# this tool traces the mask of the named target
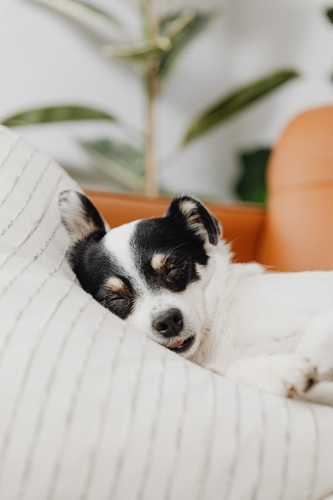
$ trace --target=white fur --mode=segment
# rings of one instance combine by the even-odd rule
[[[210,332],[205,338],[208,344],[214,344],[214,349],[201,346],[209,354],[199,363],[230,378],[259,387],[274,394],[302,398],[333,405],[333,334],[333,272],[271,273],[256,265],[225,264],[225,257],[217,251],[209,265],[215,267],[207,291],[206,298],[212,322]],[[306,390],[312,381],[317,382],[310,390]],[[220,287],[222,282],[225,288]]]

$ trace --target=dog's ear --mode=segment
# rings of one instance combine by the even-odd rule
[[[221,235],[221,229],[217,220],[201,202],[189,196],[182,196],[173,199],[165,216],[183,221],[185,225],[203,240],[204,242],[208,242],[213,245],[217,245]]]
[[[58,199],[62,223],[63,223],[68,233],[72,243],[76,243],[86,238],[95,233],[97,238],[102,238],[106,232],[106,228],[103,219],[93,204],[86,196],[79,192],[72,190],[61,191]]]

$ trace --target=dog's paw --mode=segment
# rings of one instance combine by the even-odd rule
[[[252,385],[262,390],[278,396],[291,398],[300,397],[308,391],[317,380],[317,371],[307,359],[292,355],[272,355],[262,357],[239,361],[230,366],[227,373],[227,377],[248,385]]]
[[[316,318],[309,324],[308,329],[305,333],[300,343],[297,348],[296,353],[304,358],[308,359],[311,364],[316,367],[318,381],[333,381],[333,313],[330,313]]]
[[[281,365],[276,367],[276,374],[281,377],[282,391],[282,395],[290,398],[301,397],[309,391],[317,381],[317,371],[313,364],[306,358],[302,358],[297,356],[292,356],[290,360],[284,360]]]

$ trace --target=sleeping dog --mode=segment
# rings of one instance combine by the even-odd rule
[[[68,257],[70,264],[82,287],[105,307],[159,344],[200,365],[236,381],[252,385],[276,395],[303,399],[333,405],[333,272],[276,273],[268,272],[258,264],[237,264],[232,262],[229,247],[221,238],[221,229],[215,217],[197,200],[188,196],[174,198],[164,217],[136,221],[109,230],[95,207],[83,194],[73,191],[63,191],[59,198],[61,218],[70,238]]]

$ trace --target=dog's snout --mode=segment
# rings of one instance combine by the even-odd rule
[[[153,329],[165,337],[172,337],[178,335],[182,330],[184,325],[183,318],[182,314],[180,310],[176,308],[173,308],[159,314],[153,321],[152,324]]]

